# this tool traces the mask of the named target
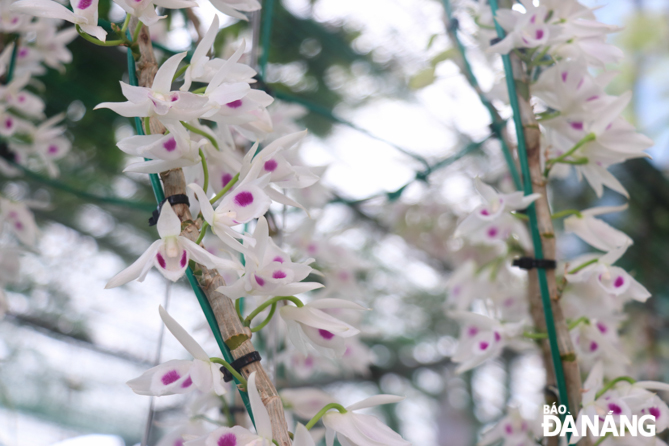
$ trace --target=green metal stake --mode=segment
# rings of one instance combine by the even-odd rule
[[[547,277],[544,269],[538,268],[537,270],[543,307],[551,351],[552,360],[555,371],[559,394],[559,402],[566,407],[566,412],[569,412],[566,384],[557,340],[557,336],[550,299]],[[533,193],[532,184],[526,150],[526,144],[512,68],[510,59],[507,54],[502,56],[510,102],[513,112],[513,118],[518,141],[518,152],[521,169],[524,180],[524,192],[526,196]],[[536,259],[543,259],[543,250],[540,233],[539,232],[535,205],[531,204],[528,208],[527,213],[530,220],[529,224],[533,242]],[[505,33],[502,27],[495,21],[496,30],[499,37],[504,39]],[[498,9],[497,0],[490,0],[490,4],[494,18]]]

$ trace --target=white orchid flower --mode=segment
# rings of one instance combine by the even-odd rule
[[[499,355],[507,344],[509,338],[516,334],[516,324],[509,324],[503,325],[498,321],[483,315],[470,312],[456,311],[448,315],[461,323],[459,342],[456,351],[452,357],[453,362],[460,363],[455,373],[462,373],[478,366],[486,361]]]
[[[628,246],[632,244],[632,239],[621,231],[617,230],[602,220],[594,217],[599,215],[622,211],[628,208],[628,204],[620,206],[596,207],[581,211],[581,216],[575,215],[570,216],[564,220],[565,231],[572,232],[584,241],[595,248],[607,252],[623,246]]]
[[[59,173],[55,161],[65,156],[71,148],[71,141],[62,135],[65,131],[65,126],[56,126],[66,115],[62,113],[46,120],[37,126],[27,121],[19,121],[22,131],[30,136],[30,143],[11,141],[9,145],[12,150],[25,154],[27,156],[34,155],[42,161],[51,177],[56,177]]]
[[[341,443],[353,446],[406,446],[411,444],[387,426],[374,416],[356,413],[353,411],[376,406],[400,402],[405,398],[393,395],[376,395],[346,407],[347,413],[342,413],[334,411],[329,411],[323,416],[322,421],[326,428],[326,446],[333,446],[336,435]]]
[[[202,39],[198,44],[191,58],[190,63],[184,74],[184,83],[180,89],[182,91],[188,91],[193,81],[198,81],[203,82],[212,80],[204,75],[208,71],[207,66],[211,59],[206,55],[212,47],[219,30],[219,20],[216,14],[208,30]]]
[[[226,15],[243,20],[248,21],[248,18],[240,12],[252,12],[261,9],[261,3],[257,0],[212,0],[211,2],[214,7]]]
[[[320,409],[327,405],[337,401],[330,395],[319,388],[305,387],[303,388],[288,388],[280,390],[280,396],[286,409],[293,412],[299,417],[303,419],[310,419],[317,414]]]
[[[201,117],[221,124],[234,125],[242,125],[257,121],[267,113],[266,109],[273,101],[273,97],[261,90],[251,89],[249,84],[256,81],[252,78],[256,71],[249,71],[247,66],[237,63],[245,51],[245,44],[243,40],[241,45],[229,59],[221,63],[218,58],[211,62],[212,68],[216,69],[215,64],[220,66],[211,78],[203,96],[208,98],[210,110]]]
[[[221,427],[213,431],[208,435],[184,443],[184,446],[210,446],[214,445],[221,446],[272,446],[272,430],[270,418],[267,410],[263,403],[258,391],[256,381],[256,373],[255,371],[250,374],[247,381],[248,385],[248,396],[255,423],[256,430],[256,434],[240,426],[228,427]]]
[[[623,303],[633,299],[644,303],[651,295],[648,290],[623,269],[616,266],[612,266],[626,251],[629,245],[624,245],[615,249],[600,257],[594,262],[584,267],[578,271],[565,276],[568,282],[573,283],[587,283],[593,285],[594,289],[607,296]],[[572,265],[579,266],[595,259],[595,256],[589,255],[585,255],[571,262]]]
[[[164,124],[169,133],[162,135],[137,135],[122,139],[116,144],[123,152],[133,155],[151,159],[151,161],[133,163],[125,168],[123,172],[158,173],[177,168],[196,165],[202,162],[198,150],[205,144],[205,140],[194,141],[185,128],[179,121]]]
[[[271,185],[275,185],[280,188],[302,188],[310,186],[317,182],[319,178],[310,172],[308,168],[299,166],[293,166],[282,156],[281,152],[292,147],[304,138],[308,132],[306,131],[296,132],[277,139],[265,147],[256,154],[257,146],[253,147],[245,156],[242,163],[242,170],[240,175],[242,178],[255,172],[259,175],[270,174],[270,185],[266,187],[265,191],[272,200],[279,203],[304,209],[303,206],[272,187]]]
[[[484,200],[483,204],[479,206],[471,213],[460,222],[454,235],[459,236],[473,233],[484,226],[500,218],[506,212],[525,209],[532,203],[540,197],[540,194],[533,194],[524,196],[523,192],[518,191],[508,194],[500,194],[492,187],[484,183],[477,177],[475,181],[475,186],[478,192]]]
[[[15,109],[22,114],[32,118],[40,119],[44,118],[45,103],[41,98],[24,89],[32,79],[28,72],[16,77],[7,85],[0,86],[0,98],[5,102],[7,106]]]
[[[266,185],[269,179],[267,175],[251,181],[251,177],[247,177],[235,186],[228,194],[223,197],[214,210],[205,192],[198,184],[192,183],[188,186],[196,195],[200,203],[201,211],[205,220],[211,227],[215,235],[222,241],[235,250],[250,256],[253,254],[236,239],[242,239],[250,246],[255,246],[255,239],[241,234],[233,230],[231,227],[246,223],[265,214],[269,208],[271,201],[263,189]]]
[[[189,8],[198,6],[197,2],[193,1],[183,0],[115,0],[113,1],[129,14],[135,17],[140,21],[147,26],[153,25],[165,16],[158,16],[155,10],[156,6],[162,7],[168,9],[176,9]]]
[[[605,322],[601,322],[591,319],[589,324],[585,323],[581,323],[570,331],[575,350],[580,362],[581,367],[585,370],[589,369],[598,362],[604,363],[607,377],[612,378],[622,375],[625,371],[630,362],[626,355],[621,350],[617,332],[618,331],[610,329],[616,327],[607,325]]]
[[[353,302],[340,299],[325,298],[308,303],[301,307],[289,306],[280,307],[279,314],[288,326],[288,337],[296,348],[305,355],[309,354],[307,346],[309,344],[324,356],[341,358],[347,350],[344,339],[357,335],[360,331],[352,326],[322,311],[324,309],[338,309],[363,310],[367,309]]]
[[[494,427],[483,434],[481,439],[476,446],[486,446],[494,444],[502,439],[502,446],[535,446],[537,443],[535,439],[541,436],[537,434],[535,422],[524,419],[517,408],[510,408],[507,415],[500,420]]]
[[[230,84],[239,83],[245,83],[247,84],[257,82],[254,78],[257,72],[249,66],[238,62],[243,54],[247,44],[242,40],[241,45],[229,60],[220,59],[215,57],[210,59],[207,54],[212,47],[219,30],[219,23],[218,16],[215,16],[210,28],[197,46],[191,58],[190,63],[184,74],[184,83],[179,90],[188,91],[193,81],[207,83],[211,83],[215,75],[219,74],[213,88],[208,89],[207,96],[213,92],[219,84],[226,83]],[[242,91],[249,91],[242,85],[236,85]],[[231,100],[241,99],[244,96],[240,96]]]
[[[311,273],[312,268],[307,265],[314,260],[310,259],[302,263],[295,263],[291,261],[290,256],[278,248],[269,235],[269,229],[265,217],[259,217],[253,236],[256,242],[254,247],[249,247],[250,255],[245,257],[245,274],[233,284],[221,287],[216,290],[232,299],[236,299],[243,296],[288,296],[302,293],[323,287],[323,284],[312,282],[300,282]],[[244,246],[246,249],[248,241],[244,241]]]
[[[33,213],[28,208],[25,204],[5,199],[0,197],[0,223],[4,222],[13,234],[23,243],[28,246],[34,246],[39,231],[34,219]]]
[[[223,377],[219,364],[211,362],[205,351],[176,320],[171,317],[161,305],[159,311],[161,319],[167,328],[193,357],[193,361],[183,360],[172,360],[149,369],[139,377],[131,380],[126,383],[134,392],[141,395],[158,396],[187,393],[195,389],[205,393],[213,391],[218,395],[222,395],[226,393]]]
[[[187,238],[180,235],[181,229],[181,222],[169,203],[165,202],[161,210],[157,225],[157,229],[161,239],[153,243],[133,264],[110,279],[105,288],[114,288],[136,279],[141,283],[154,265],[168,280],[175,281],[182,277],[191,259],[209,268],[239,269],[239,265],[234,261],[218,258]]]
[[[59,19],[67,21],[79,26],[82,31],[104,42],[106,38],[106,32],[102,27],[97,26],[98,20],[98,0],[70,0],[72,11],[55,1],[49,0],[20,0],[10,7],[10,11],[23,13],[34,16],[55,19]]]
[[[544,22],[548,14],[548,9],[544,6],[535,6],[531,0],[520,0],[525,9],[524,13],[515,10],[502,8],[497,10],[495,18],[496,22],[507,31],[506,37],[496,44],[490,47],[487,51],[506,54],[515,48],[535,48],[550,45],[556,42],[560,36],[561,31],[561,27]]]
[[[99,104],[93,109],[108,108],[125,117],[156,117],[166,124],[172,121],[186,121],[198,118],[207,111],[207,99],[198,95],[189,92],[171,91],[172,80],[181,62],[187,53],[183,52],[171,57],[158,69],[151,88],[135,86],[120,82],[123,94],[128,100],[127,102],[114,103],[108,102]]]

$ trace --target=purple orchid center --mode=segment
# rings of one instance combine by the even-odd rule
[[[468,328],[470,329],[467,330],[467,334],[471,337],[475,336],[478,332],[479,331],[477,327],[472,327],[474,326]]]
[[[157,253],[156,256],[156,258],[161,268],[162,267],[164,270],[166,267],[166,262],[164,258],[161,253]]]
[[[618,276],[614,282],[614,287],[619,288],[624,285],[625,282],[623,277],[622,276]]]
[[[182,256],[180,261],[180,265],[183,269],[185,267],[188,261],[188,256],[186,251],[185,249],[182,253]]]
[[[264,169],[269,172],[272,172],[277,168],[278,164],[276,160],[271,159],[267,161],[266,161],[264,165]]]
[[[570,125],[574,130],[583,130],[583,122],[579,121],[575,122],[571,122]]]
[[[485,350],[489,347],[489,343],[484,341],[483,341],[479,343],[479,347],[481,350]]]
[[[321,337],[327,340],[328,340],[332,339],[335,335],[329,331],[323,329],[319,329],[318,332]]]
[[[254,277],[258,285],[262,287],[265,283],[264,279],[263,279],[257,275],[254,275]]]
[[[615,415],[620,415],[622,412],[622,408],[618,405],[614,403],[609,403],[608,406],[609,411],[610,411]]]
[[[564,71],[566,72],[562,72],[561,75],[562,81],[565,82],[567,81],[568,73],[568,72]]]
[[[181,386],[183,388],[187,388],[191,386],[192,384],[192,380],[190,376],[188,376],[186,380],[185,379]]]
[[[599,322],[598,321],[596,325],[600,332],[604,334],[605,333],[609,330],[608,329],[603,323]]]
[[[165,143],[164,141],[163,146],[168,152],[172,152],[176,147],[176,142],[175,138],[169,138]]]
[[[225,104],[230,108],[231,108],[235,109],[240,107],[241,105],[242,107],[242,100],[236,100]]]
[[[530,18],[530,22],[534,24],[536,21],[536,14],[535,14]]]
[[[490,238],[494,238],[498,234],[498,230],[497,228],[493,226],[494,227],[489,228],[487,232],[487,234]]]
[[[286,277],[286,273],[280,270],[276,270],[278,271],[274,271],[272,277],[275,279],[282,279]]]
[[[19,95],[18,98],[17,97],[19,103],[21,103],[25,102],[26,97],[23,95]]]
[[[236,446],[237,444],[237,439],[234,433],[226,433],[219,438],[217,442],[217,446]]]
[[[246,191],[242,191],[236,195],[234,200],[239,206],[244,207],[245,207],[253,203],[254,199],[253,194],[250,192]]]
[[[649,414],[656,418],[654,419],[656,420],[660,418],[661,413],[658,407],[650,407],[648,410]]]
[[[540,29],[538,30],[536,30],[535,37],[538,40],[542,39],[544,36],[544,31]]]
[[[7,118],[5,121],[5,127],[8,129],[12,127],[13,125],[13,120],[11,118]]]
[[[486,216],[490,215],[489,211],[486,209],[484,209],[480,211],[480,214]]]
[[[55,145],[50,145],[48,149],[48,153],[51,154],[56,154],[58,151],[58,147]]]
[[[494,338],[496,342],[499,342],[501,340],[501,336],[496,330],[494,333]]]
[[[513,434],[513,429],[511,425],[512,424],[506,424],[505,428],[505,432],[510,435]]]
[[[277,256],[273,259],[274,262],[283,263],[284,261],[283,257]]]
[[[82,10],[86,9],[91,6],[92,2],[92,0],[80,0],[77,6],[78,9]]]
[[[599,96],[597,95],[593,95],[595,96],[592,96],[586,99],[586,103],[587,102],[599,99]]]
[[[224,173],[222,177],[222,187],[225,187],[232,179],[232,175],[228,173]]]
[[[592,353],[598,349],[598,343],[594,341],[592,341],[589,348]]]
[[[161,381],[164,385],[168,385],[173,383],[178,380],[181,376],[179,374],[176,370],[171,370],[164,375],[162,376]]]

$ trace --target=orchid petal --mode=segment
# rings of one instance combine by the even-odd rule
[[[201,211],[205,220],[209,225],[214,226],[215,222],[215,215],[214,210],[207,196],[202,187],[195,183],[188,184],[188,186],[195,194],[200,204]]]
[[[168,329],[182,345],[194,358],[202,361],[209,362],[209,357],[204,350],[188,333],[175,319],[173,319],[161,305],[159,308],[159,314],[165,325]]]
[[[351,411],[387,404],[398,403],[406,398],[402,396],[391,395],[385,394],[381,394],[370,397],[363,400],[345,408],[349,411]]]
[[[163,94],[166,94],[170,92],[173,78],[181,61],[185,58],[188,52],[182,52],[171,57],[161,65],[160,69],[156,73],[151,89],[156,92]]]
[[[153,264],[153,258],[162,244],[162,240],[157,240],[133,263],[110,279],[104,288],[107,289],[114,288],[125,284],[133,280],[137,279],[141,282],[144,278],[146,274]]]
[[[248,387],[248,395],[254,417],[255,424],[258,435],[267,439],[272,439],[272,430],[270,418],[267,410],[258,392],[256,384],[256,376],[257,372],[253,371],[247,379]]]

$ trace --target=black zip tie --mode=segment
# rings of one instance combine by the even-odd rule
[[[253,363],[262,360],[260,355],[256,350],[243,356],[237,359],[230,364],[236,371],[241,373],[241,369]],[[221,365],[220,369],[224,377],[224,382],[231,382],[234,378],[231,372],[225,367]]]
[[[502,40],[504,40],[500,37],[496,37],[490,40],[490,46],[492,46],[498,43]]]
[[[259,73],[258,73],[252,78],[256,80],[256,82],[252,84],[251,83],[251,88],[258,89],[264,91],[271,96],[274,97],[274,93],[273,91],[268,85],[261,77]]]
[[[158,221],[162,207],[166,201],[169,201],[170,205],[183,204],[190,206],[190,203],[187,195],[183,194],[177,194],[168,197],[159,203],[156,210],[153,211],[152,215],[149,219],[149,226],[155,226]]]
[[[556,260],[540,259],[536,259],[529,257],[522,257],[520,258],[514,259],[512,265],[528,271],[534,268],[551,269],[556,269]]]
[[[452,32],[454,32],[458,30],[459,26],[459,22],[457,18],[452,18],[447,24],[447,31]]]

